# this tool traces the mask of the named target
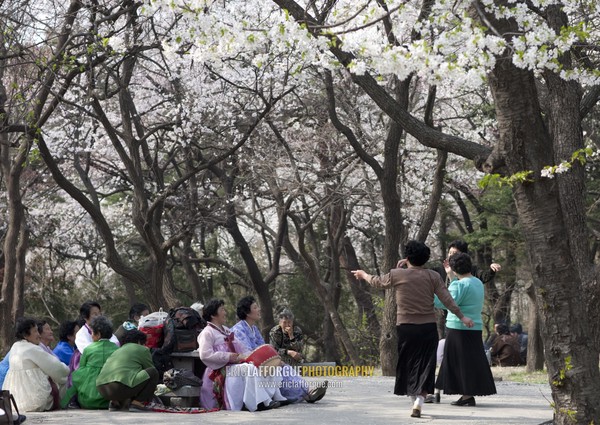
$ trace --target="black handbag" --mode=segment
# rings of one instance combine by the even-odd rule
[[[0,409],[4,410],[4,415],[0,415],[0,425],[17,425],[21,423],[21,417],[13,395],[7,390],[2,390],[0,393]],[[17,421],[13,420],[13,407],[19,417]]]

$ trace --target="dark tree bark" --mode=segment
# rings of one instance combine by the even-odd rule
[[[545,166],[565,159],[565,139],[569,139],[571,153],[582,146],[580,129],[578,91],[573,84],[551,81],[550,91],[555,92],[553,110],[548,112],[551,120],[545,122],[539,105],[534,78],[531,72],[518,69],[508,60],[500,60],[490,77],[491,88],[495,99],[500,138],[488,165],[492,170],[494,165],[505,164],[510,174],[525,170],[535,170],[534,181],[517,185],[514,191],[517,208],[532,267],[548,370],[556,408],[555,423],[571,423],[573,414],[579,424],[599,417],[600,383],[598,369],[598,351],[588,315],[588,298],[598,290],[587,292],[585,287],[595,287],[595,281],[589,275],[590,266],[585,244],[585,221],[580,197],[583,192],[580,166],[575,165],[573,173],[550,180],[539,178],[539,171]]]
[[[16,155],[12,159],[9,154],[10,149],[7,134],[0,134],[0,160],[7,192],[8,204],[7,231],[5,236],[3,249],[4,259],[3,276],[0,294],[0,317],[3,324],[0,328],[0,345],[4,352],[8,351],[14,339],[14,325],[15,314],[23,311],[23,301],[22,297],[24,284],[24,267],[27,241],[22,239],[27,237],[25,213],[22,201],[20,182],[31,144],[31,140],[23,136]]]
[[[538,311],[534,285],[528,285],[526,292],[530,303],[534,308],[530,309],[528,321],[528,336],[527,359],[526,371],[531,372],[539,370],[543,370],[545,361],[543,342],[541,337],[540,330],[541,323]]]
[[[441,150],[437,150],[438,155],[436,167],[433,179],[432,189],[427,207],[422,216],[420,223],[419,230],[415,239],[424,243],[429,234],[436,217],[443,190],[444,182],[446,159],[447,161],[447,152]]]

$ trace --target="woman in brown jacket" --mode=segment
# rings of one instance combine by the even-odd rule
[[[381,276],[371,275],[362,270],[351,271],[356,278],[364,280],[372,286],[379,288],[395,289],[397,313],[398,359],[396,371],[396,381],[394,391],[395,395],[410,395],[414,400],[411,417],[420,417],[425,395],[434,392],[437,347],[438,337],[434,307],[434,295],[436,295],[449,310],[456,314],[467,327],[473,327],[473,321],[464,315],[454,301],[438,272],[424,268],[425,263],[429,260],[430,250],[424,243],[410,240],[405,247],[406,258],[399,261],[396,268]]]

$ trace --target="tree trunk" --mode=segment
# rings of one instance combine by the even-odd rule
[[[10,159],[10,149],[6,133],[0,133],[0,159],[7,190],[8,206],[7,229],[3,247],[4,259],[4,270],[0,298],[0,316],[2,323],[0,330],[0,344],[4,351],[8,351],[14,339],[14,325],[15,313],[23,311],[23,307],[15,303],[23,303],[22,295],[23,290],[24,265],[27,243],[22,238],[27,237],[24,208],[22,202],[20,180],[30,148],[30,139],[26,137],[21,138],[21,142],[14,158]]]
[[[585,222],[582,203],[574,199],[582,196],[579,164],[565,176],[558,176],[553,179],[540,178],[540,171],[543,167],[564,159],[564,147],[562,158],[557,158],[555,148],[567,139],[571,141],[571,154],[581,142],[581,134],[577,131],[580,120],[576,93],[566,82],[560,94],[556,94],[548,124],[544,123],[532,72],[518,69],[510,62],[508,52],[507,57],[499,59],[490,79],[492,91],[496,104],[499,135],[499,142],[490,158],[490,169],[505,164],[510,175],[525,170],[534,170],[533,181],[515,185],[514,192],[517,208],[531,264],[547,364],[555,408],[555,423],[562,424],[597,422],[600,417],[600,374],[598,368],[598,351],[592,327],[597,325],[589,321],[587,301],[596,295],[595,281],[589,278],[589,258],[583,247]],[[561,126],[565,119],[570,124]]]
[[[369,287],[363,280],[356,280],[350,270],[356,270],[360,268],[356,253],[351,241],[348,237],[344,237],[344,248],[343,253],[340,257],[341,266],[346,270],[346,277],[350,284],[350,288],[358,307],[358,323],[366,322],[369,342],[366,348],[366,354],[370,357],[379,355],[379,351],[377,342],[380,338],[381,330],[375,307]]]
[[[516,247],[514,242],[507,245],[506,256],[506,264],[509,266],[502,269],[502,279],[504,283],[504,290],[499,294],[497,290],[498,285],[495,282],[495,278],[490,282],[485,285],[489,287],[493,287],[496,291],[489,291],[496,295],[491,299],[493,307],[493,312],[492,312],[495,323],[507,322],[511,317],[511,309],[512,295],[516,286],[516,268],[517,260],[515,255]],[[482,267],[489,267],[490,261],[485,261],[482,265]]]
[[[381,193],[384,206],[385,232],[383,255],[383,270],[388,271],[395,266],[399,258],[399,246],[406,241],[406,230],[403,223],[401,203],[402,198],[397,186],[399,151],[400,144],[403,134],[402,126],[392,120],[386,140],[384,164],[382,171],[379,176],[381,188]],[[397,307],[395,297],[395,289],[386,289],[385,294],[385,300],[382,321],[382,329],[380,343],[382,375],[387,376],[395,376],[398,360],[396,327],[397,317]],[[397,84],[396,97],[401,107],[406,110],[408,106],[408,101],[410,78]]]
[[[20,227],[18,241],[18,243],[15,249],[16,265],[14,283],[14,298],[12,308],[12,314],[15,318],[24,316],[24,302],[25,282],[26,260],[26,256],[29,246],[29,232],[25,216]]]
[[[437,158],[436,169],[433,177],[431,194],[425,210],[421,218],[420,223],[419,230],[415,239],[421,242],[425,243],[436,217],[443,190],[446,163],[448,154],[445,151],[437,150]]]
[[[526,290],[527,295],[533,308],[529,309],[528,328],[527,364],[526,368],[528,372],[543,370],[545,361],[543,344],[540,332],[540,327],[541,325],[537,305],[535,293],[535,289],[533,285],[529,285]]]
[[[200,277],[195,264],[189,259],[196,259],[197,256],[191,245],[191,237],[186,237],[183,241],[183,248],[180,252],[180,258],[186,278],[191,285],[192,295],[194,302],[199,301],[204,302],[208,301],[205,295]]]

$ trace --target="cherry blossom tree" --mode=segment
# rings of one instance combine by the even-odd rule
[[[258,14],[248,14],[253,2],[230,2],[222,8],[219,2],[201,1],[194,4],[198,9],[190,8],[187,2],[169,1],[162,10],[191,12],[188,19],[194,30],[180,35],[183,41],[203,41],[207,55],[251,49],[265,40],[301,51],[306,61],[326,69],[340,68],[403,130],[427,147],[439,149],[474,161],[477,167],[511,184],[531,263],[550,379],[558,423],[598,421],[598,342],[596,302],[598,295],[595,268],[590,256],[583,198],[584,182],[582,122],[598,100],[597,42],[599,33],[595,27],[599,11],[595,2],[556,1],[396,2],[313,1],[273,0],[274,9],[262,8]],[[415,76],[448,95],[462,87],[487,87],[493,99],[496,133],[488,139],[443,131],[412,114],[401,102],[387,83],[393,79],[404,83]],[[161,2],[152,2],[151,8],[161,8]]]
[[[595,305],[598,294],[595,268],[590,260],[585,221],[583,167],[577,162],[571,167],[558,167],[564,173],[554,179],[547,179],[546,167],[567,161],[585,146],[580,125],[586,111],[598,101],[598,76],[594,50],[598,40],[593,23],[599,12],[595,3],[555,2],[517,3],[507,2],[441,3],[432,4],[432,16],[422,22],[410,7],[398,6],[400,25],[409,21],[424,37],[412,43],[377,51],[377,45],[371,50],[357,37],[345,36],[343,29],[358,26],[350,17],[356,12],[363,20],[379,19],[373,8],[336,4],[340,11],[330,25],[340,21],[338,33],[322,30],[324,24],[310,14],[315,11],[288,0],[274,0],[276,4],[284,9],[316,37],[329,39],[329,50],[341,64],[351,72],[353,81],[360,86],[403,128],[425,145],[440,148],[474,160],[486,171],[516,178],[514,194],[520,221],[526,237],[540,311],[548,371],[552,387],[557,423],[598,421],[598,329],[591,325],[596,317]],[[430,76],[432,82],[449,76],[458,84],[488,84],[494,98],[498,135],[493,151],[460,137],[454,137],[428,128],[398,105],[373,76],[392,74],[407,78],[412,72]]]

